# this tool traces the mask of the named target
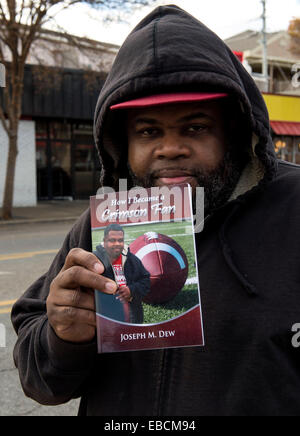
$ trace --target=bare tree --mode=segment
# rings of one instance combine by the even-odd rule
[[[18,152],[18,130],[22,107],[23,86],[25,64],[34,41],[38,38],[42,27],[58,13],[79,3],[85,3],[94,8],[99,8],[103,11],[108,10],[117,12],[121,10],[127,12],[135,6],[145,6],[151,4],[155,0],[1,0],[0,5],[0,61],[6,68],[6,87],[0,90],[0,118],[4,129],[8,137],[8,153],[2,211],[2,218],[7,220],[12,218],[13,197],[16,161]]]

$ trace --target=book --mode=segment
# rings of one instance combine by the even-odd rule
[[[192,191],[190,185],[186,184],[171,187],[137,188],[127,191],[105,193],[92,197],[90,201],[93,252],[106,268],[103,275],[117,283],[118,289],[114,295],[104,293],[100,290],[95,290],[98,353],[104,353],[180,347],[204,346],[204,339],[199,280],[195,240],[192,204]]]

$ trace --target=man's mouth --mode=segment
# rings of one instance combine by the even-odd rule
[[[180,176],[182,177],[172,177],[164,178],[166,177],[160,178],[158,178],[159,183],[165,185],[172,185],[188,183],[192,178],[192,176],[184,176],[186,177]]]
[[[156,175],[156,180],[158,185],[173,185],[186,183],[190,183],[193,181],[194,177],[192,174],[184,171],[178,170],[169,170],[165,171],[162,171],[157,174]]]

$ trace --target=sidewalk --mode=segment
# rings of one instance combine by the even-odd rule
[[[89,206],[89,200],[59,201],[52,200],[54,201],[47,201],[39,202],[36,207],[19,207],[13,209],[13,220],[8,221],[4,221],[0,218],[0,226],[9,226],[19,224],[33,223],[50,222],[75,221]],[[0,215],[1,217],[1,207],[0,209]]]

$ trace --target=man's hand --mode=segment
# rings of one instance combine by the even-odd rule
[[[64,266],[60,272],[50,285],[50,291],[47,300],[47,313],[50,324],[56,333],[58,337],[66,341],[80,343],[88,342],[94,339],[96,328],[95,302],[94,295],[94,288],[108,294],[115,294],[117,289],[116,283],[100,275],[104,272],[104,267],[95,255],[78,248],[71,250],[66,258]]]
[[[117,296],[116,298],[120,300],[122,302],[129,302],[133,299],[132,298],[131,292],[128,286],[123,286],[119,288],[118,289],[116,296]]]

